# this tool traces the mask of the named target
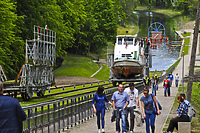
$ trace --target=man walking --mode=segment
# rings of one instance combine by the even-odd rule
[[[116,133],[119,133],[120,131],[120,118],[122,118],[122,132],[125,133],[126,133],[126,120],[125,122],[126,116],[126,107],[128,106],[129,102],[129,97],[127,93],[122,90],[124,90],[124,86],[121,84],[119,84],[118,89],[119,90],[114,92],[112,97],[111,99],[113,102],[113,109],[115,110],[116,116]]]
[[[158,87],[159,79],[156,73],[154,78],[156,81],[156,90],[158,90]]]
[[[3,84],[4,83],[0,82],[0,133],[5,133],[3,132],[12,133],[22,133],[23,128],[22,121],[26,120],[26,115],[22,108],[21,107],[17,99],[11,98],[13,97],[4,96],[3,93]]]
[[[146,74],[145,77],[143,79],[143,84],[145,88],[146,86],[149,90],[150,83],[150,80],[148,76]]]
[[[176,87],[178,87],[179,77],[178,73],[176,73],[175,78],[175,83]]]
[[[168,75],[171,81],[170,80],[171,85],[170,88],[172,86],[172,82],[174,78],[172,73],[171,71]]]
[[[139,108],[139,102],[138,95],[138,91],[135,87],[134,83],[130,83],[128,89],[127,87],[124,91],[128,93],[129,97],[129,103],[127,107],[126,122],[126,130],[129,131],[129,128],[128,115],[130,111],[130,133],[133,133],[134,125],[134,120],[135,116],[134,113],[134,109],[136,109],[136,105],[137,103],[137,108]]]

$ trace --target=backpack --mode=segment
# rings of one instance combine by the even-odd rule
[[[153,113],[157,115],[158,115],[157,112],[157,110],[155,102],[154,102],[152,94],[150,94],[152,98],[153,102]],[[157,102],[159,107],[159,110],[162,110],[162,107],[158,100],[156,99]]]
[[[195,113],[195,109],[191,106],[188,106],[188,116],[191,117],[195,117],[196,111]]]

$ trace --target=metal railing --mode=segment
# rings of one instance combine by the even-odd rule
[[[38,132],[44,132],[53,133],[63,131],[68,129],[79,124],[81,124],[85,121],[93,117],[94,117],[95,114],[92,107],[92,99],[95,93],[95,92],[91,93],[72,97],[65,98],[58,100],[47,102],[29,106],[23,108],[27,115],[27,119],[23,123],[23,133],[28,133],[33,132],[37,133]],[[109,89],[105,89],[105,93],[108,99],[111,99],[113,92],[117,90],[117,86]],[[137,89],[141,92],[143,88],[142,82],[140,82],[135,85]],[[110,104],[106,104],[107,108]],[[124,86],[127,87],[127,85]]]

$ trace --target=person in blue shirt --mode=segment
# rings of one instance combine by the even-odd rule
[[[171,81],[171,85],[172,87],[172,82],[174,78],[172,73],[171,71],[168,75]]]
[[[104,127],[104,125],[105,121],[104,123],[105,109],[106,109],[105,105],[105,101],[112,105],[112,104],[107,98],[104,92],[104,88],[103,86],[99,86],[96,93],[95,93],[93,97],[92,104],[94,111],[95,112],[97,116],[97,120],[98,132],[101,133],[100,124],[100,120],[101,118],[102,126],[102,132],[105,132]],[[94,106],[95,101],[96,103]]]
[[[187,99],[186,101],[186,97],[184,93],[181,93],[180,96],[182,96],[184,99],[185,104],[188,105],[189,108],[191,105],[191,104]],[[189,121],[193,120],[192,119],[192,117],[189,117]]]
[[[146,133],[150,133],[150,128],[149,128],[151,124],[151,127],[152,133],[156,132],[155,131],[155,121],[156,115],[154,111],[154,106],[153,101],[155,104],[156,109],[157,107],[157,113],[159,116],[160,112],[159,107],[155,97],[154,94],[149,94],[149,89],[146,87],[145,86],[143,93],[144,91],[144,96],[142,96],[140,100],[141,102],[142,109],[144,120],[145,118],[146,126]]]
[[[167,129],[168,130],[163,133],[172,132],[173,132],[173,131],[175,127],[178,131],[178,122],[189,122],[188,110],[188,106],[184,101],[184,97],[182,96],[178,96],[177,99],[178,104],[179,102],[179,106],[177,110],[177,116],[173,117],[170,121],[169,125]]]
[[[23,129],[23,125],[22,121],[25,121],[26,119],[26,115],[24,111],[21,107],[17,99],[8,96],[4,96],[3,93],[3,84],[4,83],[0,82],[0,133],[22,133]]]
[[[124,92],[124,88],[123,84],[119,84],[118,89],[118,91],[115,91],[112,96],[111,100],[113,101],[113,109],[115,110],[116,118],[116,133],[119,133],[120,131],[120,117],[122,120],[122,132],[125,133],[126,133],[126,116],[127,112],[126,107],[128,106],[129,102],[129,97],[128,93]]]
[[[170,79],[168,75],[168,79],[170,84],[171,85],[167,86],[168,94],[169,97],[171,93],[170,92],[170,88],[172,84],[172,82],[171,77]]]

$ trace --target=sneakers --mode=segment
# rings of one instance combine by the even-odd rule
[[[106,130],[102,129],[102,133],[105,133],[105,131]]]
[[[101,133],[101,129],[98,129],[98,133]]]
[[[116,133],[119,133],[119,131],[116,131]]]
[[[133,133],[133,131],[130,131],[130,133]]]

